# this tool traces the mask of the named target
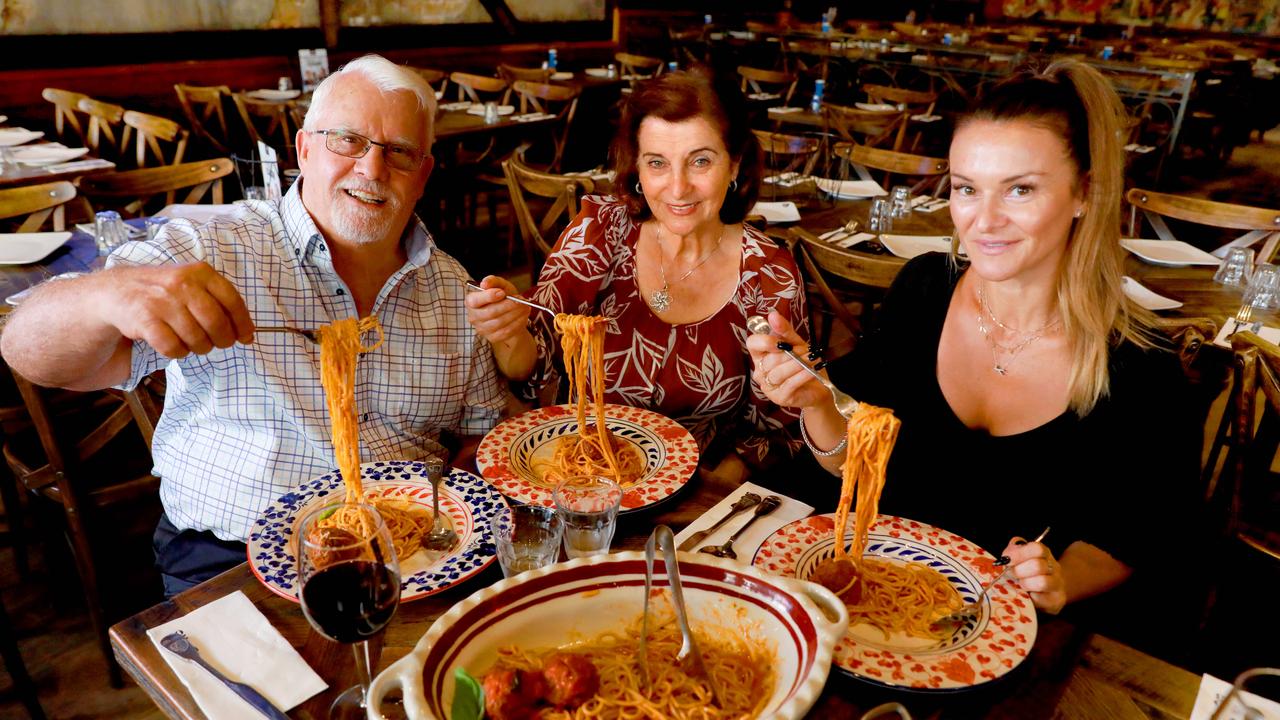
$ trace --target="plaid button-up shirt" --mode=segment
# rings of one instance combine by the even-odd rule
[[[292,333],[261,333],[252,343],[170,361],[141,341],[134,343],[128,389],[162,366],[166,370],[167,388],[164,409],[153,439],[154,472],[162,479],[160,496],[167,515],[178,529],[209,530],[222,539],[247,539],[251,525],[270,502],[311,478],[335,469],[329,417],[320,380],[319,347]],[[437,249],[425,228],[415,217],[402,238],[408,260],[381,289],[373,309],[383,328],[384,342],[377,350],[359,356],[355,390],[363,461],[419,458],[444,451],[438,441],[443,430],[471,436],[486,433],[500,418],[507,392],[497,375],[492,350],[466,320],[463,296],[467,273],[457,261]],[[186,220],[171,221],[154,241],[126,243],[112,253],[107,266],[207,263],[237,287],[255,324],[312,328],[358,314],[354,300],[333,266],[328,246],[300,200],[300,182],[278,203],[255,201],[237,205],[233,213],[199,227]]]

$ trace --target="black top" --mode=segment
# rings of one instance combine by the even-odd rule
[[[945,254],[931,253],[907,262],[885,297],[875,324],[851,355],[831,364],[831,379],[859,400],[891,408],[903,424],[889,464],[880,511],[932,524],[955,533],[998,555],[1013,535],[1031,539],[1047,526],[1053,527],[1045,542],[1058,557],[1075,540],[1087,541],[1132,567],[1143,565],[1168,544],[1173,517],[1182,517],[1198,481],[1201,436],[1188,395],[1190,388],[1174,353],[1159,349],[1145,351],[1128,342],[1112,348],[1110,362],[1110,391],[1084,419],[1070,411],[1028,432],[998,437],[964,426],[947,403],[937,380],[938,345],[949,305],[960,274]]]

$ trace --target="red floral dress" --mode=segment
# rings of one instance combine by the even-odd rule
[[[704,464],[714,464],[731,446],[752,466],[761,467],[776,457],[791,457],[800,447],[797,411],[770,403],[750,377],[751,361],[745,346],[747,317],[777,310],[790,320],[802,337],[808,336],[803,284],[791,253],[748,225],[741,243],[740,285],[731,299],[713,315],[697,323],[673,325],[655,316],[641,295],[636,280],[635,250],[641,228],[612,197],[585,197],[582,212],[565,230],[543,268],[532,297],[537,302],[559,312],[603,315],[611,319],[605,335],[606,402],[650,409],[675,420],[688,429],[700,445]],[[558,380],[559,342],[550,315],[534,313],[530,323],[538,345],[539,363],[524,392],[530,398],[549,383]]]

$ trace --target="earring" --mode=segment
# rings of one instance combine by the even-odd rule
[[[643,193],[642,187],[640,182],[636,181],[634,188],[636,195],[642,195]]]
[[[1081,209],[1077,209],[1077,210],[1074,214],[1074,218],[1079,218],[1083,217],[1084,213],[1084,211],[1082,207]]]
[[[730,193],[736,192],[738,185],[736,178],[731,181],[729,188]]]

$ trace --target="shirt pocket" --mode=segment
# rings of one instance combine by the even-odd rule
[[[386,405],[394,414],[389,420],[403,432],[417,434],[432,430],[455,428],[459,423],[463,413],[468,363],[463,353],[425,353],[405,357],[392,363],[384,382],[374,383],[387,397]]]

